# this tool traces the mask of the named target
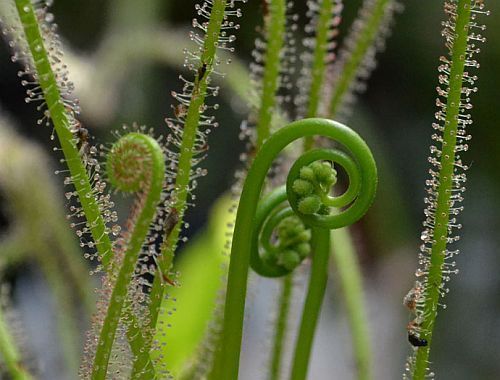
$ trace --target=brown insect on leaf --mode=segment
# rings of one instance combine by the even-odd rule
[[[175,227],[179,222],[180,218],[180,216],[176,208],[172,208],[169,213],[165,220],[164,227],[165,234],[164,236],[166,240],[170,235]]]

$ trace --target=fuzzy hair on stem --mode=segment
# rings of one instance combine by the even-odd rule
[[[468,167],[462,162],[461,153],[468,150],[468,142],[471,138],[467,131],[472,121],[469,111],[472,107],[470,96],[478,90],[474,85],[477,78],[473,71],[480,67],[474,56],[480,51],[476,44],[486,40],[480,33],[486,28],[477,19],[488,14],[483,1],[475,0],[445,0],[444,10],[449,19],[443,23],[443,35],[449,56],[440,57],[438,96],[436,103],[439,108],[433,128],[435,132],[432,137],[436,144],[431,147],[429,178],[426,182],[427,189],[424,229],[421,235],[422,244],[420,248],[419,260],[421,265],[416,272],[417,281],[405,299],[405,304],[414,315],[415,319],[408,324],[408,338],[413,347],[413,354],[408,359],[404,379],[421,380],[434,377],[434,373],[429,369],[429,357],[436,318],[440,307],[445,308],[441,300],[449,291],[446,284],[450,279],[450,275],[458,273],[453,257],[459,252],[448,248],[459,239],[458,231],[462,226],[456,219],[463,208],[462,203],[466,178],[465,171]]]

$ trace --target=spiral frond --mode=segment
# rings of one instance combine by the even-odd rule
[[[252,251],[250,261],[251,268],[261,276],[272,277],[281,277],[293,271],[310,253],[311,232],[295,214],[287,202],[285,189],[283,186],[277,188],[267,195],[259,204],[256,213],[254,231],[252,237]]]
[[[151,176],[152,167],[151,158],[148,147],[140,134],[135,133],[131,133],[124,136],[113,145],[107,156],[107,172],[109,181],[112,186],[121,191],[128,192],[136,192],[146,187],[147,182]]]
[[[279,277],[291,272],[308,253],[309,234],[306,230],[311,229],[311,245],[313,254],[312,273],[296,350],[292,378],[305,379],[312,339],[326,283],[326,267],[329,255],[329,230],[353,224],[366,213],[373,200],[377,184],[377,172],[375,163],[369,148],[359,135],[344,125],[326,119],[305,119],[290,124],[280,129],[269,137],[255,157],[244,184],[237,214],[231,253],[225,310],[224,328],[220,350],[217,354],[216,364],[218,378],[237,378],[248,271],[250,265],[259,274],[270,277]],[[299,139],[319,135],[334,140],[345,149],[317,149],[308,151],[297,159],[289,172],[286,187],[279,188],[259,201],[265,180],[273,162],[285,147]],[[330,196],[330,188],[336,181],[336,175],[332,163],[342,166],[349,176],[349,189],[339,196]],[[304,206],[304,201],[314,196],[315,200],[307,203],[321,202],[319,207]],[[337,213],[329,214],[327,209],[331,206],[346,208]]]
[[[277,247],[271,245],[273,229],[279,229],[279,224],[285,219],[290,217],[299,218],[304,230],[316,227],[329,229],[340,228],[354,223],[364,214],[372,202],[377,182],[373,180],[374,165],[369,153],[363,160],[355,160],[346,153],[337,149],[315,149],[305,153],[294,162],[288,174],[286,188],[282,187],[275,190],[259,202],[254,223],[254,231],[252,235],[252,251],[250,261],[252,268],[261,275],[271,277],[277,277],[289,274],[308,254],[293,254],[289,252],[284,255],[293,256],[294,265],[283,265],[283,250],[279,250],[279,239]],[[349,178],[349,186],[343,194],[335,196],[331,195],[332,187],[336,184],[337,171],[332,164],[338,165],[345,170]],[[349,140],[348,149],[364,151],[364,142],[354,135]],[[330,213],[332,207],[345,209],[338,212]],[[303,239],[299,237],[300,243],[308,242],[304,232]]]
[[[260,275],[273,277],[285,275],[294,270],[311,252],[310,242],[311,238],[311,231],[289,205],[285,187],[280,187],[273,191],[259,203],[256,216],[254,237],[254,247],[251,259],[251,266]],[[301,168],[298,179],[293,180],[292,191],[297,198],[297,209],[301,215],[310,215],[319,212],[328,212],[328,206],[323,205],[322,201],[329,197],[330,190],[336,181],[336,172],[328,162],[315,161]]]
[[[133,331],[139,334],[139,326],[146,330],[152,326],[147,325],[141,326],[148,317],[141,314],[138,318],[135,313],[146,300],[140,290],[141,281],[137,282],[136,269],[147,236],[156,225],[157,208],[162,198],[165,173],[165,163],[162,148],[156,139],[143,133],[131,132],[121,137],[112,147],[108,155],[107,168],[110,182],[123,191],[138,191],[138,197],[129,221],[127,230],[123,232],[115,253],[112,270],[104,280],[100,310],[102,314],[98,314],[94,324],[94,330],[100,338],[89,336],[87,350],[89,356],[94,354],[92,367],[82,366],[82,376],[94,379],[103,379],[107,376],[109,363],[114,361],[115,355],[111,354],[114,347],[115,336],[129,338],[131,346],[134,346],[135,339],[126,333]]]

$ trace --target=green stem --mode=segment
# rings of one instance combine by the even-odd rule
[[[158,272],[155,276],[150,298],[151,298],[149,309],[152,326],[156,323],[166,287],[163,283],[162,277],[169,277],[177,244],[183,223],[192,171],[192,162],[195,143],[201,116],[205,102],[209,78],[215,63],[219,37],[222,25],[225,19],[226,0],[214,0],[198,68],[198,73],[203,72],[202,76],[196,75],[184,126],[175,182],[175,193],[172,209],[179,214],[173,230],[167,231],[161,249],[161,254],[158,259]],[[147,363],[153,337],[152,328],[150,333],[146,335],[142,349],[143,354],[138,355],[134,368],[133,373]]]
[[[7,373],[11,376],[13,380],[31,380],[32,377],[25,368],[23,368],[21,356],[18,349],[15,345],[14,340],[10,334],[7,324],[3,315],[3,307],[0,305],[0,354],[1,360],[5,366]]]
[[[332,231],[332,254],[333,262],[338,274],[347,311],[347,316],[350,327],[354,354],[356,361],[357,376],[359,380],[367,380],[372,378],[371,369],[372,357],[366,311],[361,272],[356,255],[356,251],[347,227]]]
[[[224,19],[224,13],[226,5],[226,0],[215,0],[213,5],[209,24],[207,28],[206,37],[200,62],[199,70],[205,67],[206,73],[200,81],[198,77],[196,77],[183,131],[182,142],[177,170],[177,175],[175,185],[175,201],[172,206],[179,214],[178,221],[172,231],[170,231],[163,245],[159,263],[160,268],[163,274],[168,276],[173,261],[175,248],[181,229],[182,221],[186,207],[186,201],[188,196],[194,147],[200,119],[206,96],[209,75],[213,69],[221,26]]]
[[[79,150],[74,141],[74,137],[70,129],[71,122],[73,117],[65,108],[56,77],[50,63],[50,58],[45,47],[44,42],[32,4],[30,0],[16,0],[16,5],[30,52],[39,83],[57,135],[76,190],[90,230],[100,257],[101,263],[108,273],[111,269],[111,260],[112,246],[104,220],[101,214],[97,199],[93,194],[92,187],[85,166],[80,157]],[[140,334],[135,334],[136,339],[140,339]]]
[[[347,316],[350,324],[353,343],[353,348],[359,380],[366,380],[371,378],[371,367],[372,357],[367,322],[364,310],[362,283],[360,269],[355,256],[356,252],[347,228],[335,230],[333,242],[337,246],[333,248],[333,259],[339,274],[347,309]],[[376,0],[372,6],[368,17],[365,21],[362,29],[353,31],[353,48],[343,65],[341,73],[337,73],[339,80],[335,83],[328,113],[330,118],[335,118],[345,98],[356,79],[360,68],[367,54],[379,37],[379,29],[383,25],[389,7],[393,5],[394,0]]]
[[[384,23],[388,8],[393,4],[394,0],[375,0],[373,5],[365,11],[369,16],[364,22],[361,30],[353,29],[352,33],[356,33],[353,37],[353,48],[350,52],[347,59],[344,63],[341,74],[339,72],[338,80],[335,84],[330,102],[329,111],[330,117],[336,114],[346,95],[356,79],[359,69],[360,69],[368,51],[373,47],[379,35],[380,28]],[[373,1],[373,0],[364,0],[367,1]]]
[[[440,183],[438,188],[437,205],[435,213],[435,224],[429,270],[427,279],[426,294],[420,338],[427,340],[427,346],[418,348],[413,375],[413,380],[423,380],[426,375],[434,325],[437,314],[441,287],[443,280],[443,271],[447,244],[450,208],[450,197],[452,193],[455,158],[455,149],[457,142],[457,132],[459,119],[465,64],[469,33],[469,24],[471,16],[471,0],[458,0],[455,27],[455,37],[451,55],[451,68],[449,76],[449,86],[444,127],[441,160],[441,168],[439,172]]]
[[[330,230],[321,228],[314,228],[313,233],[313,256],[308,293],[306,297],[298,338],[296,343],[291,375],[290,380],[302,380],[306,379],[315,330],[319,317],[322,303],[325,293],[328,275],[328,263],[330,247]]]
[[[288,325],[288,318],[290,307],[290,303],[293,287],[293,274],[289,274],[281,281],[282,287],[280,298],[280,302],[278,318],[276,322],[274,340],[270,368],[269,380],[279,380],[280,376],[282,359],[282,353]]]
[[[10,206],[14,226],[6,241],[16,243],[12,248],[17,260],[35,261],[42,272],[52,291],[59,310],[56,316],[58,331],[64,359],[64,366],[68,373],[77,373],[80,354],[80,336],[77,320],[89,317],[94,307],[94,300],[92,296],[90,279],[88,275],[88,268],[69,229],[62,210],[57,205],[58,195],[54,187],[46,158],[38,148],[6,129],[1,138],[0,177],[11,179],[2,183],[2,190]],[[0,249],[3,256],[10,253],[3,250],[8,247],[3,240]],[[31,239],[25,239],[28,233]],[[9,266],[16,263],[9,261]]]
[[[267,38],[264,60],[264,71],[262,81],[262,88],[260,98],[261,99],[259,108],[258,121],[256,128],[257,134],[257,141],[256,145],[260,147],[270,134],[271,121],[276,103],[276,93],[280,85],[280,70],[282,59],[282,52],[285,40],[286,24],[286,0],[269,0],[269,12],[265,20],[266,40]]]
[[[258,101],[255,105],[257,116],[255,150],[250,157],[252,160],[254,154],[256,154],[264,142],[269,136],[271,132],[272,120],[276,105],[276,95],[280,85],[280,76],[281,64],[283,57],[283,48],[285,43],[286,25],[286,12],[287,6],[285,0],[265,0],[268,7],[268,12],[265,16],[264,23],[266,42],[264,57],[263,75],[260,81],[261,91]],[[270,376],[276,376],[279,371],[281,357],[281,346],[285,331],[289,300],[282,298],[282,305],[275,337],[274,350],[273,358],[271,360],[271,372]],[[221,360],[217,360],[217,356],[220,351],[220,341],[216,346],[216,358],[213,362],[208,378],[217,380],[223,364]],[[291,281],[284,284],[284,296],[290,297],[291,291]]]
[[[15,0],[17,10],[21,21],[25,36],[32,58],[38,81],[40,86],[57,135],[81,205],[83,210],[103,266],[107,267],[111,259],[112,246],[104,220],[101,214],[97,200],[94,196],[86,169],[81,159],[73,134],[70,130],[72,117],[65,107],[56,77],[51,66],[49,55],[44,44],[44,40],[41,33],[31,0]]]
[[[127,332],[130,344],[135,356],[135,359],[132,370],[132,379],[141,379],[146,380],[154,378],[155,368],[150,355],[153,337],[155,333],[154,327],[157,325],[159,314],[159,310],[157,311],[150,307],[149,328],[142,331],[138,331],[130,326]],[[163,297],[164,288],[165,286],[162,281],[157,278],[158,276],[155,277],[151,291],[151,303],[155,303],[160,308]]]
[[[244,184],[237,214],[230,261],[222,338],[220,349],[216,357],[216,367],[220,369],[216,379],[238,379],[238,374],[241,340],[248,272],[253,247],[248,243],[254,240],[254,222],[257,210],[257,206],[263,185],[268,171],[273,161],[286,146],[297,139],[308,136],[321,135],[338,142],[345,147],[356,159],[363,189],[359,189],[359,195],[355,202],[350,207],[339,214],[332,216],[300,215],[301,219],[307,224],[325,228],[337,228],[353,223],[363,215],[373,200],[376,186],[376,169],[374,161],[369,149],[360,137],[352,130],[337,122],[321,119],[304,119],[290,124],[271,135],[257,155],[249,171]],[[292,201],[290,206],[295,207]]]
[[[286,12],[287,6],[285,0],[271,0],[269,3],[269,12],[264,19],[266,36],[267,40],[264,61],[264,71],[261,82],[262,87],[256,129],[257,136],[256,147],[258,151],[271,132],[272,120],[277,100],[276,95],[280,85],[280,70],[283,57],[283,48],[285,43],[286,23]],[[282,283],[282,293],[280,297],[280,309],[276,323],[270,371],[270,379],[278,379],[280,374],[282,348],[283,342],[286,336],[287,324],[292,288],[292,274],[285,277]]]
[[[140,213],[135,221],[133,230],[127,243],[127,247],[110,299],[106,316],[99,337],[93,367],[92,380],[105,379],[114,339],[124,304],[127,298],[127,294],[132,278],[138,257],[156,212],[156,207],[160,201],[165,173],[165,167],[162,148],[158,144],[156,140],[149,136],[137,133],[131,133],[121,138],[115,145],[122,143],[129,143],[138,149],[133,149],[136,155],[135,160],[144,160],[142,171],[143,176],[139,178],[138,188],[146,188],[143,195],[139,197]],[[111,159],[108,155],[108,172]],[[113,182],[117,183],[120,178],[116,178]],[[114,154],[113,149],[110,155]]]

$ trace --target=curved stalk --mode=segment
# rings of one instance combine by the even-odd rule
[[[260,219],[264,215],[288,198],[292,211],[309,228],[313,228],[313,242],[317,242],[318,251],[313,253],[313,257],[320,254],[327,239],[321,230],[339,228],[353,223],[363,216],[371,203],[375,193],[377,178],[376,166],[370,151],[364,142],[354,131],[339,123],[322,119],[304,119],[290,124],[271,135],[258,153],[248,173],[243,189],[237,213],[231,253],[221,348],[215,360],[225,365],[218,365],[219,371],[216,378],[227,379],[238,379],[240,349],[249,263],[257,272],[264,275],[274,277],[289,273],[293,269],[282,263],[273,258],[263,259],[258,252],[258,227],[263,224],[263,234],[275,224],[274,217],[270,218],[270,227]],[[354,160],[337,150],[313,150],[300,157],[291,170],[287,180],[286,194],[283,189],[278,189],[265,198],[261,208],[257,209],[262,188],[268,171],[273,161],[286,146],[297,139],[316,135],[320,135],[338,142],[353,156]],[[296,185],[298,178],[318,178],[307,174],[316,172],[311,168],[304,170],[305,166],[323,160],[336,162],[346,169],[355,186],[342,195],[330,201],[340,207],[346,202],[351,206],[340,213],[333,215],[325,214],[325,206],[316,207],[314,192],[303,199],[299,194],[310,194],[308,190],[312,186],[299,181],[301,186]],[[303,320],[311,318],[302,329],[301,341],[307,345],[312,342],[313,326],[307,324],[317,317],[318,310],[312,310],[313,315],[308,315],[309,311],[304,309]],[[309,292],[319,292],[313,297],[315,303],[320,294],[321,285],[313,281]],[[305,374],[304,364],[296,363],[296,380]],[[321,172],[324,179],[324,165],[320,167],[316,173]],[[279,212],[288,217],[287,208]],[[300,348],[295,352],[301,352]]]
[[[337,118],[343,107],[349,100],[358,81],[365,80],[374,67],[374,57],[388,33],[386,29],[391,20],[392,15],[397,8],[397,2],[393,0],[365,0],[352,29],[346,40],[345,44],[332,68],[334,79],[332,92],[329,102],[327,114],[329,118]],[[347,227],[336,230],[332,233],[334,237],[333,260],[339,274],[345,300],[348,319],[352,336],[353,348],[359,380],[367,380],[372,377],[371,370],[372,358],[363,296],[360,269],[355,256],[356,251]]]
[[[157,207],[161,197],[165,172],[165,167],[162,149],[154,139],[149,136],[137,133],[129,133],[116,142],[108,156],[108,173],[112,184],[124,191],[141,191],[138,204],[140,211],[136,219],[126,246],[126,251],[123,257],[123,261],[116,279],[98,342],[93,366],[92,379],[94,380],[106,378],[108,364],[115,335],[129,287],[139,254],[155,215]]]
[[[256,63],[262,64],[263,73],[255,76],[259,90],[259,104],[254,112],[257,119],[255,130],[256,135],[255,150],[249,156],[249,163],[261,147],[263,143],[270,135],[278,101],[277,94],[282,84],[281,74],[285,52],[285,43],[287,27],[286,15],[287,11],[287,5],[285,0],[264,0],[267,5],[267,12],[264,12],[264,32],[266,41],[264,46],[263,59],[256,58],[261,54],[255,54]],[[279,376],[283,341],[286,335],[289,305],[292,292],[292,276],[287,276],[282,283],[283,291],[280,297],[280,310],[276,321],[273,347],[270,362],[270,378],[276,380]],[[259,47],[256,42],[255,52],[259,52]],[[218,372],[218,368],[213,368],[213,374]]]
[[[332,231],[332,261],[338,272],[343,291],[353,344],[353,352],[355,359],[358,379],[367,380],[371,378],[371,366],[372,358],[363,296],[361,275],[356,256],[356,252],[347,227]],[[354,33],[348,38],[348,46],[354,45],[353,55],[343,64],[341,72],[337,74],[340,79],[334,88],[335,103],[341,104],[348,94],[348,90],[356,78],[356,74],[363,63],[369,50],[381,36],[377,33],[386,17],[387,7],[392,5],[386,1],[378,1],[374,13],[365,13],[372,21],[365,21],[365,28],[357,31],[357,42]],[[309,118],[319,116],[319,103],[326,67],[326,59],[328,52],[328,33],[333,22],[333,27],[337,26],[333,18],[329,17],[336,6],[338,22],[339,22],[342,5],[331,0],[322,0],[318,16],[315,48],[313,57],[312,76],[307,114]],[[338,110],[337,104],[329,109],[329,118],[335,118]],[[304,144],[304,150],[313,148],[313,138],[307,138]],[[346,53],[344,48],[344,56],[339,59],[344,59]],[[365,6],[374,6],[366,2]],[[362,18],[356,22],[360,23]]]

